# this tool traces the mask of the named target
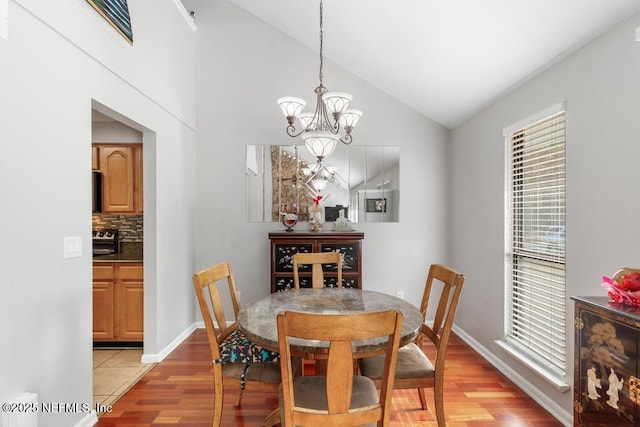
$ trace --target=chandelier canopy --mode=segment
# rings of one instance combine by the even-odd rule
[[[316,95],[316,107],[313,113],[302,111],[306,104],[305,100],[295,97],[282,97],[277,100],[288,123],[286,130],[287,134],[292,137],[301,136],[307,148],[320,162],[334,151],[338,141],[349,145],[352,141],[351,132],[362,115],[362,111],[348,108],[352,98],[350,94],[343,92],[329,92],[323,84],[323,2],[320,0],[320,52],[319,85],[314,91]],[[300,127],[296,130],[295,121],[298,120]]]

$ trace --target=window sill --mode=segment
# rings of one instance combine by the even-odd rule
[[[501,348],[519,361],[560,391],[564,393],[572,389],[570,384],[566,383],[565,378],[557,376],[545,369],[537,363],[530,359],[530,358],[517,348],[508,342],[501,340],[495,340],[495,343]]]

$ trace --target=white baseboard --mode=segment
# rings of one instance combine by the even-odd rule
[[[195,322],[188,327],[181,333],[170,343],[165,347],[158,353],[154,354],[143,354],[141,361],[143,363],[158,363],[162,361],[198,327],[198,323],[203,323],[201,322]]]
[[[90,427],[95,426],[98,422],[98,418],[96,413],[93,409],[92,411],[83,417],[78,423],[74,424],[74,427]]]
[[[472,337],[463,330],[454,324],[453,331],[467,344],[507,377],[516,385],[564,425],[568,427],[573,425],[573,414],[567,411],[533,385],[524,377],[518,373],[488,350]]]

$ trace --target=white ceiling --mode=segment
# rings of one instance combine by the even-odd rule
[[[449,128],[454,128],[515,86],[572,52],[640,10],[640,0],[406,0],[391,1],[371,0],[324,0],[324,56],[419,112]],[[229,0],[314,50],[319,52],[319,0]],[[329,88],[335,90],[348,90],[348,88]]]

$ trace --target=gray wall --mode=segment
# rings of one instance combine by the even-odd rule
[[[190,279],[194,267],[195,95],[193,90],[195,35],[173,2],[130,2],[135,43],[132,47],[84,1],[68,0],[45,2],[38,0],[9,1],[9,39],[0,39],[0,137],[4,154],[0,157],[0,221],[4,226],[0,257],[0,337],[0,401],[7,402],[23,392],[37,393],[41,402],[92,402],[91,213],[91,108],[98,107],[119,117],[143,134],[145,189],[145,353],[154,357],[194,323],[193,292]],[[39,425],[57,427],[91,424],[96,415],[77,413],[40,415]],[[67,236],[81,236],[82,257],[63,259],[63,239]]]
[[[567,381],[571,385],[573,376],[573,304],[568,298],[573,295],[607,295],[601,285],[601,276],[612,274],[623,266],[638,266],[640,258],[640,224],[638,220],[640,175],[640,43],[634,41],[635,28],[640,26],[640,16],[636,15],[512,92],[452,132],[451,139],[451,235],[453,265],[465,273],[467,279],[456,322],[459,328],[474,339],[476,347],[565,421],[570,423],[573,397],[571,391],[562,393],[500,349],[493,341],[503,338],[504,263],[505,143],[501,133],[503,128],[561,101],[566,101],[567,147],[567,237],[566,241],[567,295]]]
[[[281,223],[250,223],[246,221],[245,186],[245,145],[250,144],[302,144],[302,140],[289,138],[285,133],[286,122],[276,102],[277,97],[288,95],[301,96],[314,108],[313,90],[317,85],[319,61],[316,53],[226,1],[200,2],[197,14],[197,101],[198,109],[197,188],[197,229],[196,264],[199,269],[224,260],[232,263],[243,302],[254,300],[269,293],[269,247],[268,232],[284,230]],[[395,295],[397,289],[403,289],[407,299],[419,304],[429,263],[446,262],[448,252],[446,204],[446,168],[448,131],[325,59],[324,82],[328,89],[350,91],[354,96],[353,108],[362,108],[364,114],[354,132],[354,145],[400,145],[400,223],[357,224],[355,228],[366,233],[363,245],[363,287]],[[325,44],[325,54],[331,49]]]

